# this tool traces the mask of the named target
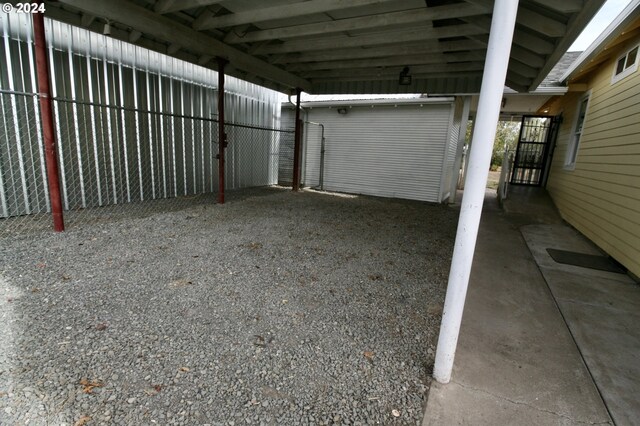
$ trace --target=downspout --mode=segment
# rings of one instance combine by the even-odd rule
[[[38,88],[38,94],[42,121],[46,168],[47,170],[47,178],[54,231],[59,232],[64,231],[64,225],[60,187],[59,172],[57,160],[55,135],[53,123],[52,103],[51,91],[49,81],[49,70],[47,60],[44,21],[44,14],[40,13],[33,13],[33,20]],[[39,4],[43,4],[40,0]]]
[[[476,120],[477,126],[474,132],[468,167],[469,178],[466,183],[461,206],[454,247],[434,366],[433,376],[439,383],[446,383],[450,381],[476,244],[489,169],[494,138],[499,117],[501,100],[506,76],[518,9],[518,0],[495,0],[491,26]]]

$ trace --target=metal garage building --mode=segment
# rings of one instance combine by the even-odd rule
[[[442,202],[450,196],[454,164],[461,145],[460,132],[462,117],[462,98],[432,98],[361,100],[312,102],[303,104],[305,124],[302,169],[302,179],[305,186],[320,188],[324,190],[435,202]],[[294,110],[284,103],[282,115],[283,127],[294,125]],[[281,161],[281,175],[284,179],[291,176],[290,169],[282,169],[286,162]]]

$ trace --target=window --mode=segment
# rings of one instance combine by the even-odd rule
[[[580,100],[577,106],[577,114],[573,128],[565,159],[565,169],[574,170],[578,151],[584,124],[589,101],[590,93],[586,93]]]
[[[635,47],[628,51],[617,60],[612,78],[612,84],[622,79],[636,71],[638,67],[638,56],[639,46],[635,46]]]

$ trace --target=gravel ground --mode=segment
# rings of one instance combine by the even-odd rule
[[[407,201],[290,191],[269,188],[229,195],[227,205],[198,206],[184,210],[85,226],[60,234],[48,233],[0,239],[0,424],[133,425],[166,424],[419,424],[425,404],[458,212],[445,206]]]

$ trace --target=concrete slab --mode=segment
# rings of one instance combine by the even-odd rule
[[[609,424],[610,418],[548,288],[518,228],[519,222],[515,223],[499,210],[494,194],[486,198],[451,384],[444,385],[434,384],[431,388],[423,425],[500,425],[505,424],[528,425]]]
[[[522,233],[552,292],[613,419],[616,425],[640,425],[640,404],[637,399],[640,394],[640,300],[640,287],[627,275],[606,272],[555,263],[546,252],[546,248],[557,248],[595,254],[600,254],[598,249],[578,232],[566,225],[530,225],[522,228]]]

